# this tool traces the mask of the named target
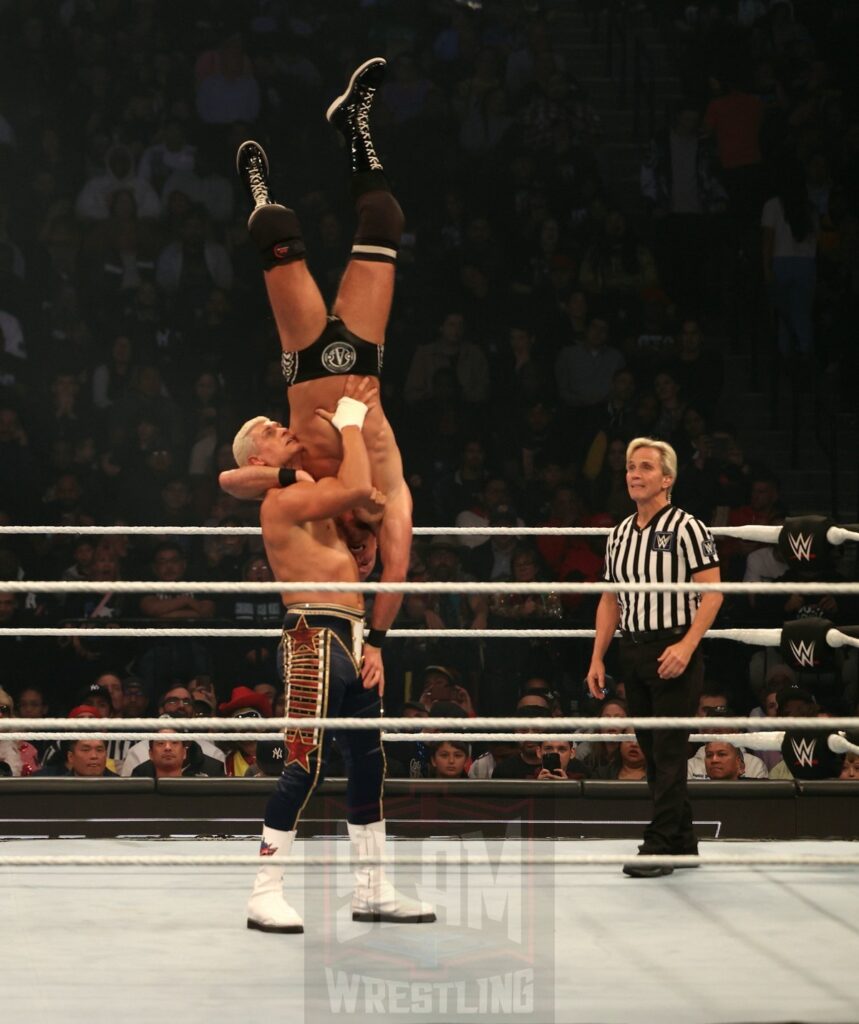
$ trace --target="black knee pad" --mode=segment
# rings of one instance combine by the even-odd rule
[[[299,221],[295,211],[277,204],[270,204],[258,208],[253,214],[249,223],[249,231],[252,239],[259,250],[266,270],[282,264],[305,258],[306,254]]]
[[[404,225],[404,215],[396,199],[390,191],[375,190],[361,194],[356,201],[358,221],[351,257],[355,259],[378,260],[389,262],[395,262],[400,239]]]

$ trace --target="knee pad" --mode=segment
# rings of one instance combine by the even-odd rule
[[[362,193],[356,200],[358,223],[350,258],[395,263],[399,244],[404,225],[404,216],[399,204],[390,191],[378,189]]]
[[[298,218],[294,210],[274,203],[257,208],[249,222],[249,230],[251,237],[261,254],[265,270],[306,257],[305,247]]]

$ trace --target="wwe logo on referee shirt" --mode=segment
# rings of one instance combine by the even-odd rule
[[[788,539],[794,558],[798,561],[811,561],[812,557],[813,534],[808,534],[798,533],[796,534],[788,534]]]
[[[803,667],[814,667],[815,663],[815,641],[803,641],[795,642],[791,640],[789,644],[791,652],[797,664]]]
[[[797,765],[804,767],[813,767],[815,763],[814,755],[817,739],[805,737],[799,740],[791,739],[791,745],[793,750]]]
[[[651,550],[659,552],[672,552],[674,549],[674,542],[675,534],[670,531],[654,531],[653,537],[651,545]]]

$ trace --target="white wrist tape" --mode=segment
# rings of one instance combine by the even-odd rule
[[[356,426],[361,430],[367,411],[367,407],[364,403],[347,396],[343,396],[339,400],[331,422],[340,431],[349,426]]]

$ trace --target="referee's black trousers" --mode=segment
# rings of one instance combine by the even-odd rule
[[[635,735],[646,759],[647,780],[654,807],[652,820],[645,830],[642,853],[660,853],[694,851],[696,846],[691,807],[687,792],[687,748],[689,731],[640,729]],[[625,682],[629,714],[636,717],[691,716],[695,714],[703,681],[703,656],[697,649],[682,676],[670,679],[661,679],[658,674],[658,657],[671,642],[662,639],[652,642],[636,644],[621,639],[620,655],[621,677]]]

